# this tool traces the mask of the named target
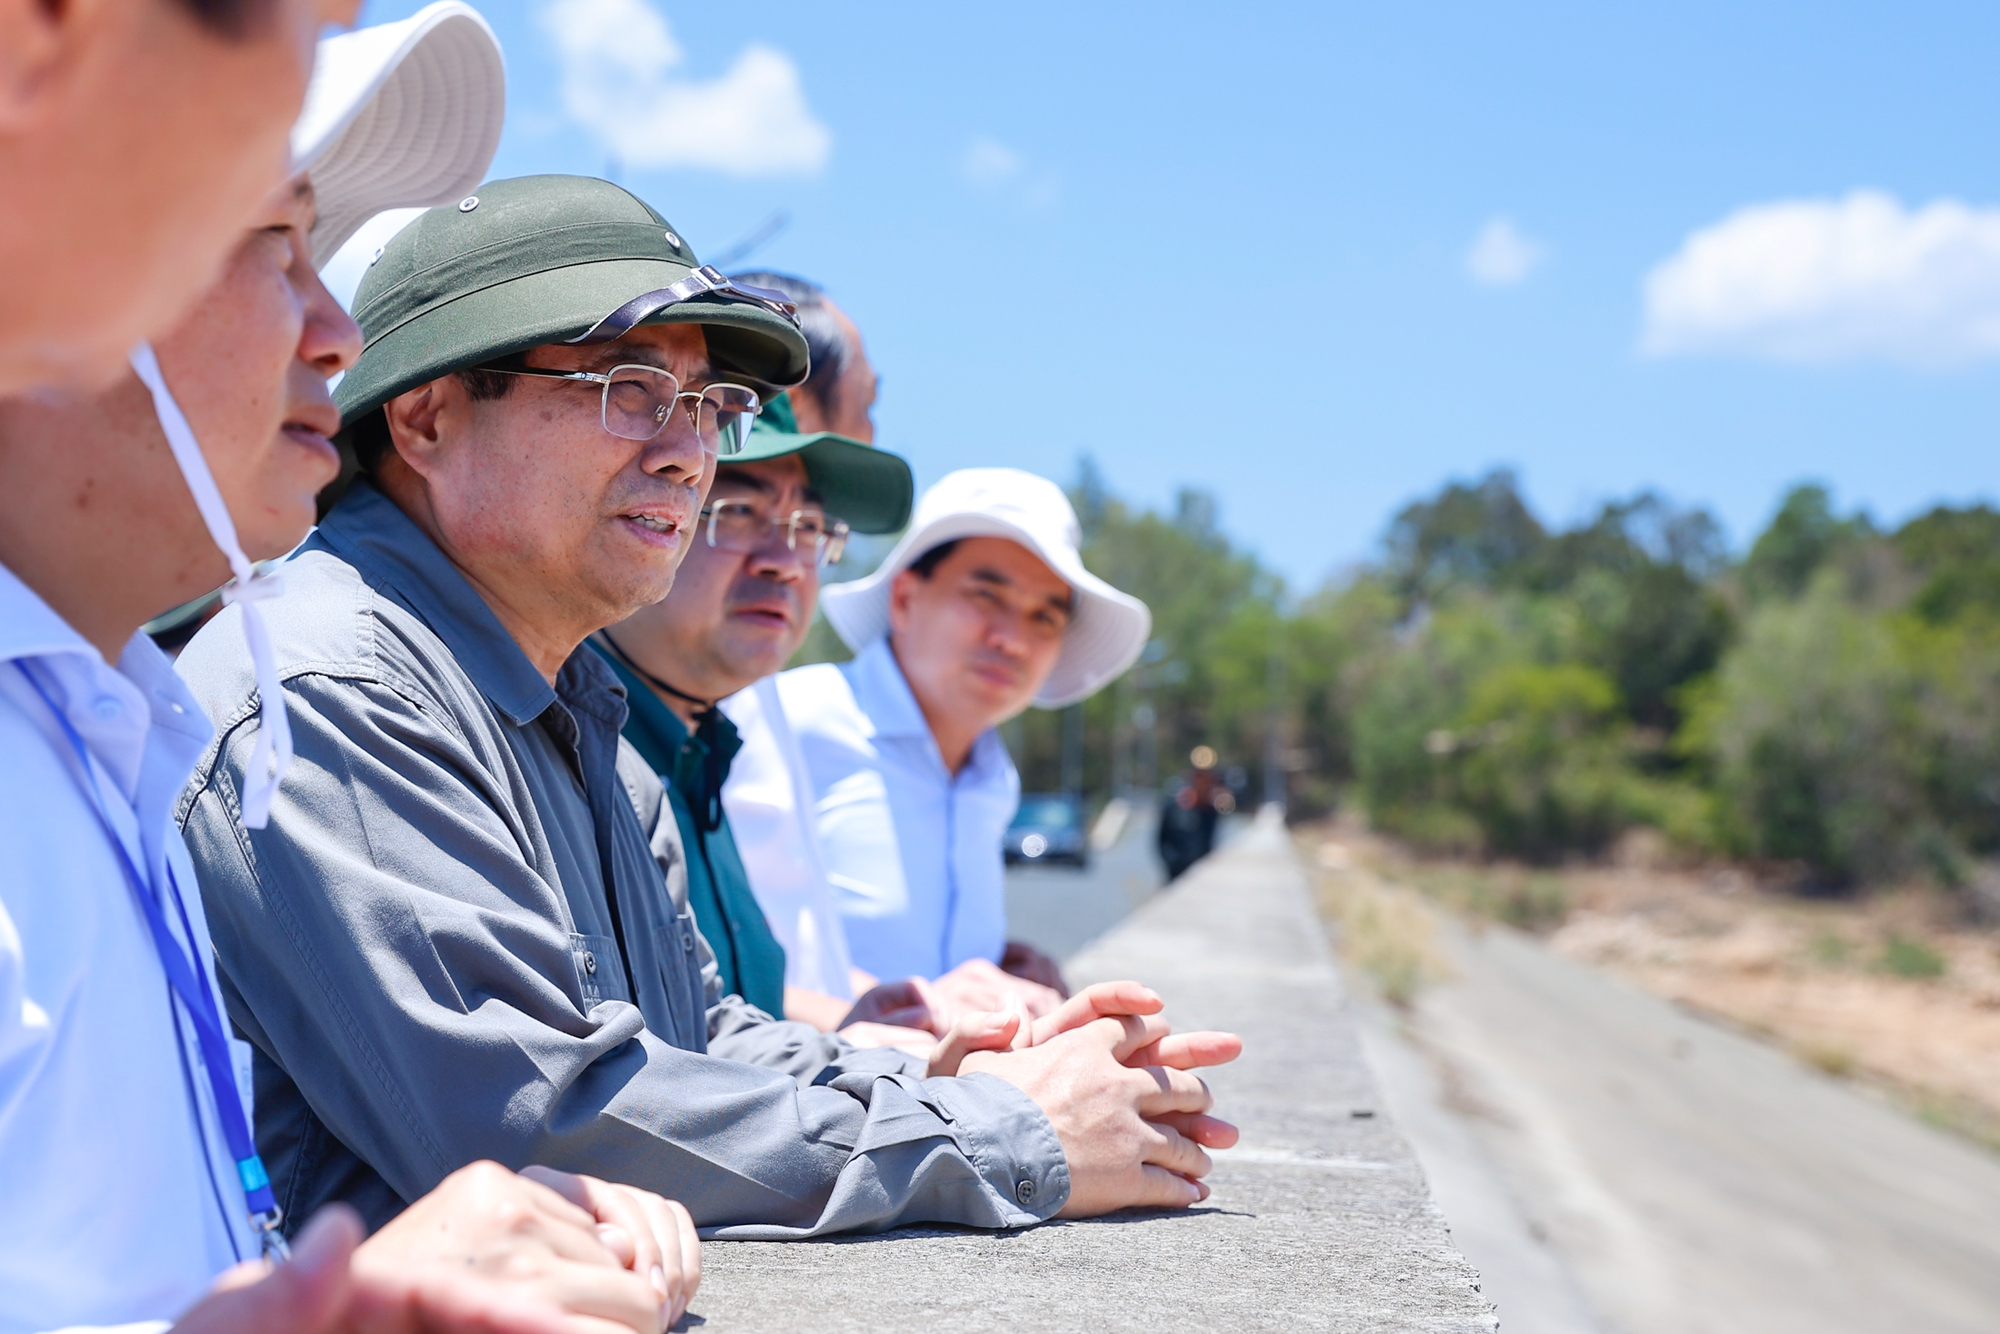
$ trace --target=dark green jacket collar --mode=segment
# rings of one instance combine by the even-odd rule
[[[721,760],[719,783],[742,745],[735,726],[717,709],[692,737],[683,723],[634,672],[591,641],[626,687],[629,711],[624,730],[625,737],[661,777],[688,853],[689,901],[699,927],[716,956],[724,991],[738,994],[765,1012],[782,1018],[786,956],[756,900],[725,815],[706,828],[695,812],[709,797],[705,773],[712,747]]]

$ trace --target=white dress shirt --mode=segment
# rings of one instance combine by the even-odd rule
[[[223,1141],[194,1026],[176,1002],[116,850],[85,789],[76,753],[22,669],[28,671],[81,735],[119,837],[159,886],[172,866],[212,986],[210,946],[196,877],[171,822],[174,805],[212,731],[165,656],[136,634],[114,669],[12,572],[0,569],[0,832],[0,1293],[0,1333],[169,1321],[198,1299],[220,1270],[259,1253],[233,1163]],[[248,1044],[235,1043],[237,1090],[248,1108]],[[178,938],[183,930],[170,903],[164,913]]]
[[[776,677],[778,695],[805,762],[819,847],[846,929],[848,949],[855,965],[886,980],[912,975],[935,978],[973,957],[998,962],[1006,940],[1002,838],[1019,802],[1019,778],[997,731],[981,733],[959,773],[950,773],[886,638],[869,644],[851,662],[802,667]]]
[[[853,1000],[845,932],[817,843],[809,802],[798,795],[811,789],[800,747],[780,703],[775,678],[768,677],[722,702],[721,708],[739,730],[743,744],[732,763],[723,792],[724,807],[745,872],[771,930],[786,951],[785,985]]]

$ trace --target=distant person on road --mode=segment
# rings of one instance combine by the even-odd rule
[[[876,978],[930,978],[943,1005],[984,1011],[1019,1002],[1034,1014],[1060,1002],[1062,980],[1053,960],[1006,936],[1002,840],[1019,801],[1019,779],[996,728],[1032,703],[1055,709],[1083,699],[1130,667],[1147,639],[1151,618],[1144,604],[1088,573],[1079,555],[1080,530],[1074,511],[1057,485],[1016,469],[989,468],[952,472],[924,494],[911,528],[872,575],[822,592],[827,619],[857,655],[849,663],[805,666],[778,677],[777,692],[807,764],[815,829],[841,908],[854,965]]]
[[[873,1046],[881,1038],[928,1053],[930,1033],[880,1026],[891,1010],[910,1008],[902,991],[886,990],[856,1006],[843,927],[809,825],[802,822],[794,792],[805,780],[796,745],[783,726],[753,726],[746,749],[731,716],[770,719],[777,702],[771,680],[804,642],[816,608],[821,570],[839,559],[850,531],[894,532],[907,523],[914,486],[904,460],[834,433],[793,433],[787,396],[765,407],[742,452],[719,461],[715,481],[669,595],[593,639],[625,684],[630,712],[623,732],[662,777],[688,849],[689,903],[716,956],[723,987],[768,1013],[798,1019]]]
[[[1212,851],[1219,817],[1219,796],[1227,794],[1216,778],[1217,753],[1210,746],[1198,744],[1190,754],[1190,771],[1162,802],[1157,831],[1157,847],[1169,881],[1175,880]]]

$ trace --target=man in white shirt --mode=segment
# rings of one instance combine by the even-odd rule
[[[585,1178],[542,1172],[539,1184],[489,1163],[466,1168],[363,1245],[353,1214],[332,1210],[305,1229],[292,1262],[266,1274],[258,1253],[276,1251],[261,1167],[249,1137],[248,1049],[222,1026],[207,929],[187,852],[170,827],[181,789],[212,734],[190,694],[138,627],[151,614],[223,580],[235,559],[281,555],[310,527],[314,495],[338,467],[327,437],[338,425],[325,382],[359,355],[359,332],[313,273],[314,214],[311,183],[303,175],[272,194],[191,316],[134,362],[135,376],[97,395],[0,401],[0,754],[0,962],[0,1331],[140,1324],[156,1330],[183,1311],[185,1330],[457,1329],[578,1330],[615,1322],[648,1334],[677,1316],[698,1277],[690,1222],[666,1200]],[[344,123],[369,125],[376,94],[440,66],[402,60],[416,46],[500,62],[489,30],[462,5],[439,5],[409,21],[342,97]],[[473,135],[436,173],[401,176],[406,203],[483,170],[494,136]],[[413,163],[391,145],[349,183],[378,182]],[[499,115],[497,79],[456,116]],[[161,366],[184,391],[187,419],[165,388]],[[321,138],[329,163],[346,141],[337,131]]]
[[[1061,978],[1047,958],[1006,938],[1001,838],[1019,800],[1019,779],[995,728],[1033,703],[1052,708],[1078,702],[1135,661],[1151,627],[1146,606],[1088,573],[1078,553],[1080,529],[1069,501],[1053,483],[1017,470],[1000,468],[952,472],[924,494],[911,528],[872,576],[823,591],[826,618],[857,655],[851,662],[803,667],[779,676],[776,691],[804,759],[819,850],[839,900],[854,965],[876,976],[937,978],[946,1003],[973,1009],[1000,1008],[1018,996],[1032,1012],[1053,1006]]]

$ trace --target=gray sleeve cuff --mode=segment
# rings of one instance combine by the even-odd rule
[[[1052,1218],[1068,1203],[1071,1187],[1066,1158],[1053,1126],[1038,1105],[1017,1087],[993,1074],[977,1074],[924,1080],[924,1095],[951,1121],[954,1137],[967,1158],[1009,1211],[1005,1226],[1028,1226]]]

